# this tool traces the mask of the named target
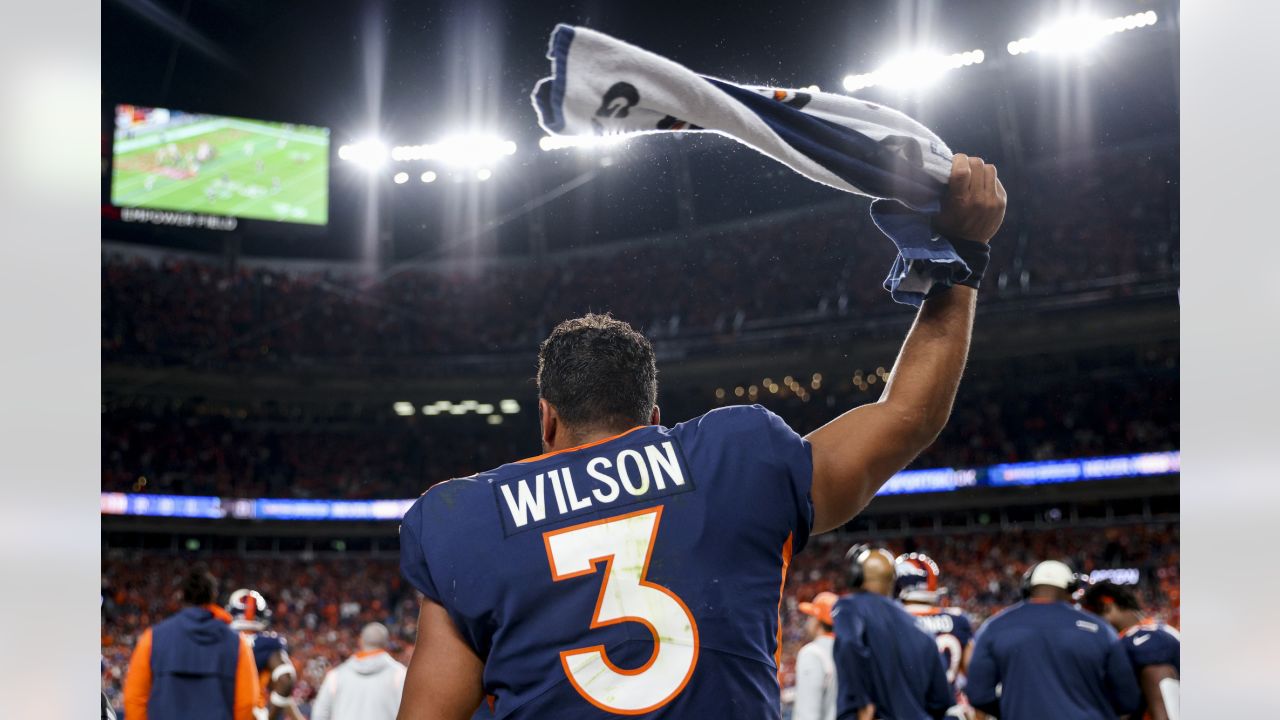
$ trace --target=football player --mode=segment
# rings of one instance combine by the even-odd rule
[[[970,619],[958,608],[944,608],[939,605],[947,590],[939,586],[940,567],[928,555],[914,552],[900,555],[895,560],[895,592],[907,611],[917,618],[918,625],[934,637],[946,671],[947,679],[957,699],[957,705],[948,711],[948,716],[967,717],[972,714],[968,709],[962,693],[965,673],[973,651],[973,631]]]
[[[401,567],[405,578],[422,593],[418,636],[400,708],[400,720],[467,720],[488,693],[497,717],[577,719],[638,715],[655,718],[780,718],[780,602],[788,563],[812,535],[841,527],[866,505],[882,485],[931,443],[946,423],[967,356],[976,300],[975,286],[957,285],[924,300],[879,401],[856,407],[803,438],[761,405],[723,407],[669,428],[660,424],[655,353],[648,340],[624,322],[594,314],[563,322],[541,343],[537,375],[543,454],[432,487],[406,512],[401,528]],[[979,253],[1002,223],[1006,198],[993,166],[956,154],[941,213],[933,218],[934,231]]]
[[[286,638],[265,630],[272,614],[264,597],[255,590],[244,588],[232,592],[226,609],[232,618],[231,627],[241,633],[250,643],[259,675],[260,690],[254,714],[256,720],[304,720],[291,697],[296,679],[296,671],[288,655]]]
[[[1081,601],[1084,609],[1102,617],[1115,628],[1137,675],[1143,696],[1145,716],[1154,720],[1179,720],[1180,673],[1180,637],[1176,630],[1165,624],[1143,616],[1135,595],[1129,588],[1107,581],[1091,584]]]

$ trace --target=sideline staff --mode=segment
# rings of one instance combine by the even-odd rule
[[[845,555],[850,562],[850,584],[855,592],[840,599],[834,608],[838,719],[843,720],[878,718],[886,720],[924,720],[928,718],[943,718],[954,700],[934,638],[919,627],[914,617],[892,599],[895,577],[894,556],[885,549],[855,546]]]
[[[1007,720],[1083,720],[1127,714],[1138,708],[1140,696],[1134,675],[1116,633],[1103,619],[1075,608],[1068,602],[1078,585],[1073,572],[1065,563],[1049,559],[1033,566],[1023,578],[1023,600],[986,621],[976,636],[966,691],[972,705],[983,712]]]
[[[258,677],[252,650],[247,640],[230,627],[231,615],[214,603],[217,596],[217,581],[204,566],[197,564],[183,581],[182,592],[185,608],[147,630],[139,637],[129,664],[124,690],[125,717],[129,720],[252,720],[258,696]]]

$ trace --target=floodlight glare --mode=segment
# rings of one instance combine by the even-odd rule
[[[392,159],[399,161],[424,160],[434,160],[450,166],[463,167],[480,167],[492,165],[504,157],[514,155],[517,150],[516,142],[484,135],[460,135],[447,138],[437,143],[431,144],[397,146],[391,152]]]
[[[338,150],[339,159],[352,162],[365,168],[371,170],[379,168],[385,163],[387,156],[386,146],[380,141],[375,139],[366,139],[353,144],[340,146]]]
[[[408,180],[408,174],[405,172],[397,172],[393,177],[394,182],[397,184],[405,184]]]
[[[488,168],[483,168],[477,171],[476,176],[479,181],[486,181],[492,176],[492,172]]]
[[[1107,36],[1156,24],[1158,17],[1154,10],[1125,16],[1103,19],[1087,15],[1067,17],[1051,24],[1030,37],[1009,42],[1006,49],[1012,55],[1040,52],[1067,55],[1087,52],[1096,46]]]
[[[422,183],[429,183],[434,182],[437,178],[437,174],[433,171],[427,171],[422,173],[420,178]]]
[[[503,414],[515,414],[519,412],[519,403],[514,399],[504,399],[499,402],[499,408]]]
[[[393,403],[393,411],[400,416],[411,416],[415,414],[415,407],[411,402],[403,401]]]
[[[569,148],[581,148],[586,149],[615,146],[625,143],[634,133],[632,134],[618,134],[602,136],[589,135],[581,136],[567,136],[555,135],[542,137],[539,141],[539,147],[544,151],[550,151]]]
[[[875,86],[882,86],[904,91],[919,90],[931,86],[950,70],[982,63],[986,59],[982,49],[947,55],[928,50],[907,53],[894,58],[873,72],[846,76],[843,81],[844,90],[851,92]]]

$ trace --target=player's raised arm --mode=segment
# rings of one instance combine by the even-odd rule
[[[878,402],[854,408],[809,435],[813,458],[812,498],[814,507],[813,534],[840,527],[866,506],[880,487],[934,441],[948,419],[968,352],[977,292],[975,288],[961,285],[923,302]],[[1005,212],[1006,194],[993,167],[980,159],[956,154],[942,211],[934,220],[935,230],[950,239],[986,244],[999,228]]]

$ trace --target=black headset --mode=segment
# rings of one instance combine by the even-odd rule
[[[863,564],[873,552],[881,552],[886,554],[890,562],[891,567],[894,567],[896,573],[896,564],[892,555],[882,548],[876,548],[866,543],[858,543],[849,548],[845,555],[845,560],[849,570],[849,584],[851,588],[858,589],[862,588],[865,578]]]
[[[1032,576],[1039,565],[1045,561],[1040,561],[1029,567],[1023,574],[1020,587],[1021,597],[1024,600],[1029,599],[1032,587],[1030,583]],[[1073,566],[1068,562],[1064,560],[1059,561],[1071,570],[1072,577],[1065,591],[1071,596],[1081,588],[1081,581],[1079,573],[1075,572]]]

